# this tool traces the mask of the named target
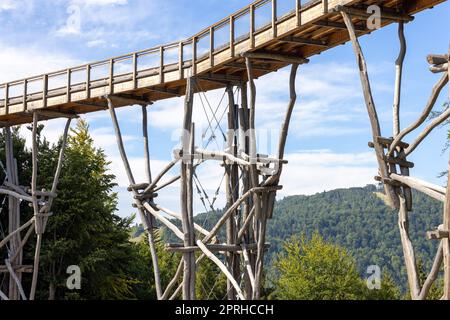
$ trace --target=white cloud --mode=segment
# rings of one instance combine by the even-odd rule
[[[279,196],[297,195],[302,194],[308,195],[327,190],[360,186],[364,186],[374,182],[373,178],[377,172],[377,167],[374,154],[370,152],[356,153],[337,153],[327,150],[310,150],[287,154],[286,159],[290,162],[284,167],[281,182],[284,187]]]
[[[87,42],[87,46],[90,48],[97,47],[101,47],[105,45],[106,43],[106,41],[102,40],[92,40]]]
[[[1,0],[0,3],[0,12],[3,11],[13,10],[17,8],[17,2],[13,0]]]
[[[0,82],[4,82],[11,81],[30,76],[33,76],[69,67],[75,65],[80,64],[80,62],[65,54],[40,50],[40,49],[31,46],[27,47],[23,47],[19,46],[15,47],[9,46],[3,43],[0,43],[2,50],[0,50]]]
[[[117,5],[124,5],[128,3],[128,0],[71,0],[71,3],[75,5],[94,6]]]

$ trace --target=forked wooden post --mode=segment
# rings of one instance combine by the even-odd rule
[[[386,194],[389,200],[399,211],[398,223],[407,273],[409,287],[412,299],[426,299],[430,289],[437,277],[442,261],[444,261],[444,299],[450,299],[450,258],[448,232],[450,228],[449,221],[450,202],[448,196],[448,185],[446,191],[442,188],[409,176],[412,165],[406,158],[412,153],[435,128],[450,117],[450,109],[445,110],[424,129],[411,144],[407,144],[402,141],[404,137],[416,129],[426,121],[434,106],[441,91],[449,80],[448,63],[449,55],[428,55],[428,61],[431,65],[430,70],[435,73],[443,72],[444,74],[434,87],[431,95],[422,113],[417,120],[401,131],[400,123],[400,101],[403,64],[406,52],[406,40],[404,34],[404,23],[407,19],[400,19],[398,30],[400,47],[400,52],[396,62],[393,111],[393,138],[382,138],[376,110],[371,91],[367,68],[363,53],[357,38],[350,13],[356,11],[346,7],[339,7],[340,11],[350,36],[358,63],[364,96],[372,127],[373,143],[368,144],[375,149],[379,167],[379,175],[378,180],[384,183]],[[431,270],[421,287],[414,248],[409,235],[409,213],[412,209],[412,188],[428,195],[444,203],[444,222],[441,229],[427,233],[430,239],[437,239],[441,241]]]
[[[383,178],[387,178],[389,170],[385,161],[384,160],[384,151],[381,145],[377,142],[377,138],[382,136],[376,108],[372,94],[365,58],[358,40],[354,24],[353,24],[351,16],[345,11],[340,11],[349,33],[357,61],[360,73],[360,77],[365,101],[371,125],[372,133],[380,174]],[[384,187],[389,202],[395,209],[400,207],[398,198],[393,187],[385,183]]]

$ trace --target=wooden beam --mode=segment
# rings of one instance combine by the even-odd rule
[[[146,98],[141,96],[127,95],[122,94],[120,95],[114,95],[108,96],[112,99],[115,100],[120,103],[132,105],[147,105],[152,104],[152,102]]]
[[[240,245],[218,244],[207,244],[206,246],[210,251],[215,252],[233,252],[238,253],[242,252],[242,248]],[[186,247],[182,244],[168,243],[170,244],[166,244],[165,249],[170,252],[179,252],[183,253],[197,251],[202,251],[198,246],[190,246]],[[257,249],[257,243],[247,245],[247,249],[250,251]],[[267,242],[265,246],[266,250],[271,246]]]
[[[445,194],[443,194],[441,189],[437,186],[431,187],[432,185],[416,178],[403,176],[394,173],[390,173],[390,178],[401,183],[406,185],[411,188],[415,189],[421,192],[426,194],[431,197],[442,202],[445,202]]]
[[[32,273],[33,271],[33,266],[31,265],[15,265],[17,266],[12,266],[13,270],[17,273]],[[8,273],[9,271],[6,265],[0,265],[0,273]]]
[[[263,71],[268,71],[273,72],[273,68],[268,64],[259,64],[261,65],[256,65],[254,66],[254,70]],[[239,69],[246,70],[246,65],[243,63],[229,63],[223,66],[226,66],[224,67]]]
[[[180,97],[181,95],[179,91],[178,90],[165,88],[159,87],[151,87],[145,89],[153,92],[165,94],[177,97]]]
[[[197,77],[198,79],[222,83],[228,83],[232,82],[237,83],[243,82],[241,77],[224,74],[214,73],[208,73]]]
[[[71,111],[60,111],[44,109],[40,109],[36,110],[28,111],[26,113],[32,114],[33,112],[37,112],[41,116],[45,117],[46,118],[70,118],[74,119],[79,117],[77,114]]]
[[[304,64],[309,62],[309,60],[302,57],[300,57],[296,55],[289,55],[278,52],[264,51],[258,51],[254,52],[246,52],[242,54],[243,57],[253,59],[274,60],[283,62],[287,63],[291,63]]]
[[[332,28],[334,29],[347,30],[346,24],[332,21],[315,21],[317,22],[313,22],[312,25],[323,27]],[[355,25],[355,30],[358,31],[367,31],[366,27]]]
[[[100,108],[105,110],[109,108],[108,107],[107,105],[99,104],[84,102],[73,102],[73,105],[83,107],[96,108]]]
[[[312,45],[324,47],[328,47],[328,45],[326,41],[322,40],[317,40],[299,37],[291,36],[286,37],[279,40],[282,42],[293,43],[297,44],[308,45]]]

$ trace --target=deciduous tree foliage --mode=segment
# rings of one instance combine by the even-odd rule
[[[278,299],[291,300],[350,300],[373,299],[394,299],[398,297],[398,292],[393,284],[387,280],[382,282],[380,290],[369,290],[364,280],[359,277],[355,261],[345,249],[336,245],[325,242],[319,234],[315,233],[310,240],[304,236],[292,238],[284,243],[284,251],[277,258],[273,264],[277,275],[275,280],[273,296]]]

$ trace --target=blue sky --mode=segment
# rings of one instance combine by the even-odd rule
[[[27,0],[0,0],[0,82],[6,81],[106,58],[186,38],[250,3],[250,1],[188,0],[63,0],[48,1]],[[300,67],[297,84],[298,98],[287,147],[287,157],[290,162],[285,171],[282,183],[285,187],[280,196],[296,194],[311,194],[340,187],[362,186],[372,182],[377,170],[373,155],[366,143],[371,139],[369,125],[352,48],[347,44],[312,58],[310,64]],[[425,58],[428,53],[445,53],[449,49],[450,7],[447,1],[431,10],[418,14],[414,22],[406,25],[408,45],[402,99],[402,128],[412,122],[424,106],[432,87],[439,77],[430,73]],[[393,25],[360,38],[367,60],[384,136],[390,136],[392,131],[391,116],[394,75],[394,62],[398,54],[397,27]],[[177,145],[183,100],[173,99],[156,103],[149,109],[151,144],[154,173],[170,160],[172,149]],[[257,124],[275,138],[288,100],[288,68],[258,80]],[[120,214],[126,216],[133,212],[130,206],[131,197],[125,190],[127,182],[116,148],[110,120],[106,111],[84,117],[89,121],[96,145],[103,148],[112,162],[111,170],[117,176]],[[410,158],[417,165],[412,171],[413,176],[442,184],[436,175],[447,168],[448,154],[441,151],[445,143],[445,128],[439,128]],[[130,156],[138,182],[144,176],[140,134],[140,107],[130,107],[118,111]],[[221,176],[218,163],[210,163],[198,172],[203,186],[209,193],[215,193]],[[179,201],[175,187],[161,193],[159,201],[165,207],[177,210]],[[50,140],[56,140],[64,125],[61,121],[47,122],[46,134]],[[197,96],[194,118],[200,131],[207,125]],[[223,91],[207,93],[208,100],[215,106],[220,99]],[[80,16],[79,29],[72,29],[68,23],[75,14]],[[436,106],[437,110],[448,97],[448,90],[444,89]],[[196,209],[202,211],[202,204],[197,200]],[[405,139],[410,142],[419,130]],[[265,144],[262,135],[259,140],[263,148]],[[220,207],[224,199],[219,199],[216,204]],[[267,148],[263,152],[274,152],[273,148]]]

